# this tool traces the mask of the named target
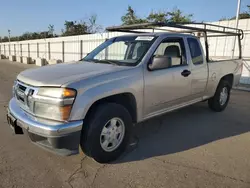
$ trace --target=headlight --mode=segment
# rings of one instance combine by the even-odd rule
[[[38,92],[34,98],[34,107],[33,112],[36,116],[48,119],[51,119],[61,121],[67,121],[70,115],[71,110],[74,100],[76,96],[76,92],[74,89],[62,88],[39,88]]]
[[[64,98],[75,97],[76,93],[76,91],[72,89],[64,88],[40,88],[38,91],[37,95],[49,97],[56,98]]]

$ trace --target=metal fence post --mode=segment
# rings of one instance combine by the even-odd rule
[[[65,48],[64,41],[62,41],[62,62],[66,61],[65,60]]]
[[[108,55],[109,51],[108,53],[108,48],[106,48],[105,51],[105,59],[108,59]],[[109,39],[107,38],[104,40],[107,41]]]
[[[51,57],[50,46],[50,42],[48,42],[48,58],[50,61]]]
[[[22,44],[20,44],[20,55],[22,58]]]
[[[16,57],[16,44],[14,44],[14,54]]]
[[[28,57],[30,57],[30,44],[28,42]]]
[[[2,45],[0,45],[0,56],[2,53]]]
[[[39,58],[39,43],[37,43],[37,58]]]
[[[6,57],[6,48],[4,43],[4,54]]]
[[[10,45],[9,43],[9,56],[11,56],[11,52]]]
[[[83,57],[83,40],[80,40],[80,59],[84,58]]]

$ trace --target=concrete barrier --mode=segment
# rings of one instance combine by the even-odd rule
[[[33,63],[31,57],[22,57],[22,60],[24,64],[32,64]]]
[[[0,57],[0,59],[6,59],[5,55],[1,54]]]
[[[10,61],[16,61],[16,56],[14,55],[10,55],[9,58]]]
[[[21,56],[17,56],[16,59],[17,62],[23,63],[22,58]]]
[[[46,59],[42,58],[36,58],[35,63],[37,66],[43,66],[47,65]]]
[[[50,65],[62,63],[62,60],[54,59],[52,59],[48,61],[49,66]]]

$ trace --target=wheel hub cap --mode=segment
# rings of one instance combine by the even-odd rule
[[[100,137],[100,142],[102,149],[108,152],[111,152],[118,148],[122,141],[124,137],[125,131],[125,127],[124,123],[120,118],[116,117],[108,121],[103,128]]]
[[[227,102],[228,96],[228,91],[227,87],[224,87],[221,92],[220,95],[220,105],[222,106]]]

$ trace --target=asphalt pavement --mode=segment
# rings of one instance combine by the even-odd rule
[[[216,113],[209,110],[206,102],[201,103],[161,116],[140,124],[135,127],[135,140],[120,159],[110,164],[99,164],[82,154],[68,157],[58,156],[42,149],[33,144],[24,136],[15,136],[7,125],[6,114],[6,107],[11,96],[11,91],[13,83],[18,73],[26,69],[36,67],[33,65],[26,65],[6,60],[0,60],[0,153],[0,188],[63,187],[86,188],[84,187],[105,188],[156,188],[160,187],[164,188],[205,187],[227,187],[234,188],[239,187],[246,188],[250,187],[250,107],[250,92],[234,90],[232,92],[230,103],[225,111],[220,113]]]

